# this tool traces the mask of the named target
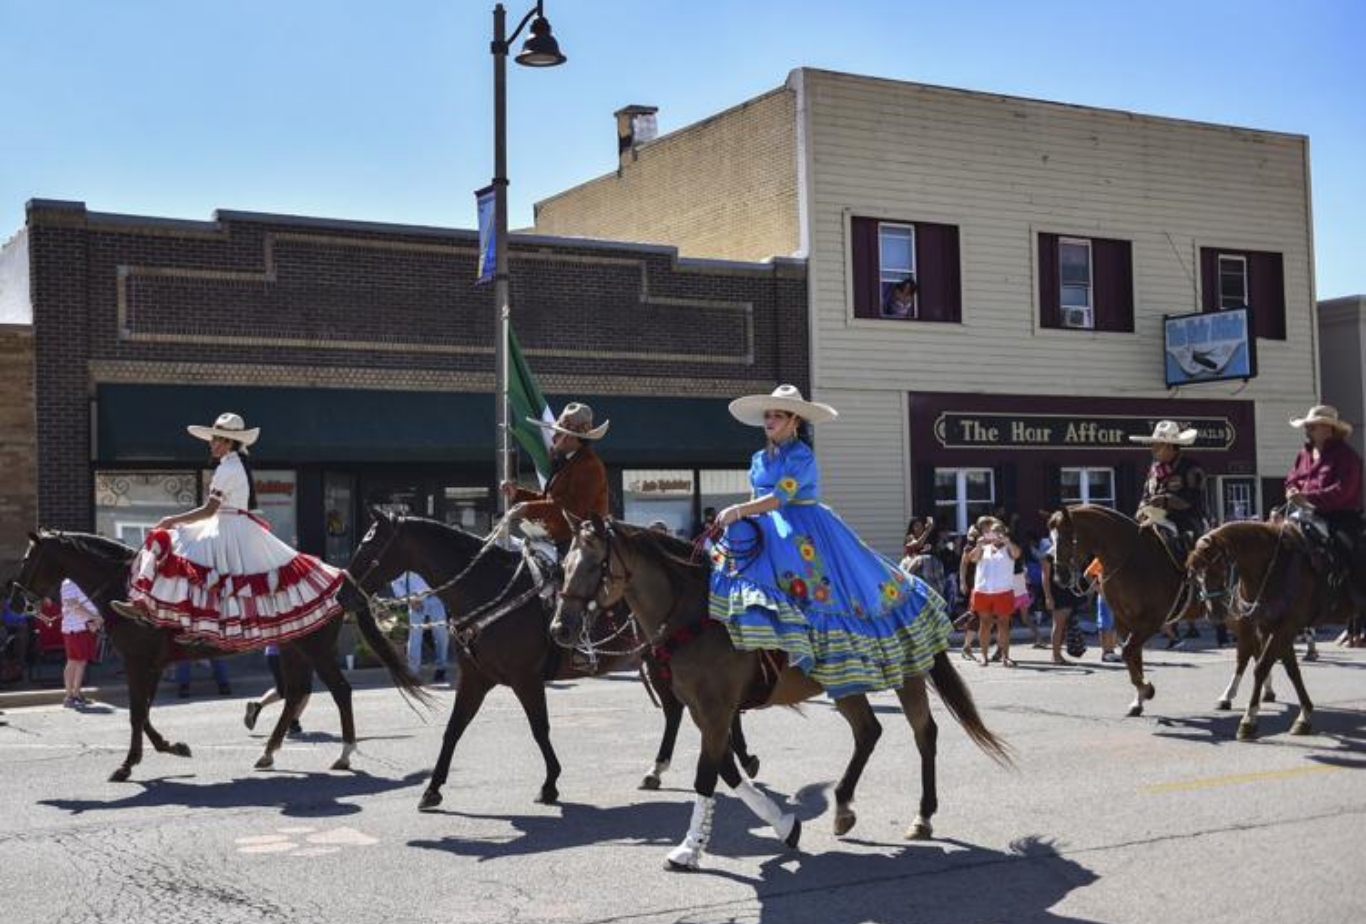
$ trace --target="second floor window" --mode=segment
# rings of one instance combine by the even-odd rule
[[[851,221],[850,263],[855,317],[901,322],[906,321],[957,322],[961,321],[961,275],[957,226],[925,222],[854,217]],[[897,291],[898,285],[908,280],[914,284]]]
[[[1134,332],[1133,272],[1130,241],[1072,236],[1045,233],[1038,236],[1040,326],[1045,328],[1090,330],[1112,332]]]
[[[1277,252],[1236,250],[1227,248],[1200,248],[1201,288],[1201,310],[1209,312],[1248,305],[1255,335],[1260,338],[1286,340],[1286,304],[1284,278],[1283,255]]]
[[[1219,309],[1240,308],[1248,305],[1247,257],[1239,255],[1229,255],[1221,254],[1218,258],[1219,289],[1218,298]]]

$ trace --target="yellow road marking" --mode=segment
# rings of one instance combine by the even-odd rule
[[[1348,768],[1329,765],[1313,765],[1282,770],[1220,776],[1150,785],[1140,789],[1142,793],[1155,794],[1209,788],[1228,785],[1288,779],[1312,774],[1339,771]]]

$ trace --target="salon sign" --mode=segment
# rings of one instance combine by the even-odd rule
[[[1066,415],[966,412],[945,411],[935,419],[933,430],[937,442],[946,449],[1036,449],[1113,450],[1141,448],[1140,444],[1130,442],[1129,436],[1150,436],[1159,419],[1154,417],[1122,415]],[[1194,448],[1228,452],[1236,442],[1236,429],[1232,421],[1224,417],[1197,417],[1178,419],[1183,429],[1195,428],[1198,434]]]

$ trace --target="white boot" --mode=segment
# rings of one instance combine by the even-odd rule
[[[771,826],[779,839],[787,843],[797,825],[795,814],[789,813],[784,814],[776,803],[747,780],[743,780],[734,791],[745,804],[762,820]],[[795,840],[787,845],[795,847]]]
[[[681,844],[670,852],[667,858],[666,869],[687,870],[695,870],[699,868],[701,858],[710,840],[715,808],[715,798],[697,795],[695,801],[688,832]]]

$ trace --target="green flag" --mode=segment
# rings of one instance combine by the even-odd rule
[[[529,417],[553,424],[555,418],[527,366],[515,334],[509,325],[509,362],[508,373],[511,434],[532,460],[542,487],[551,475],[549,431],[528,421]]]

